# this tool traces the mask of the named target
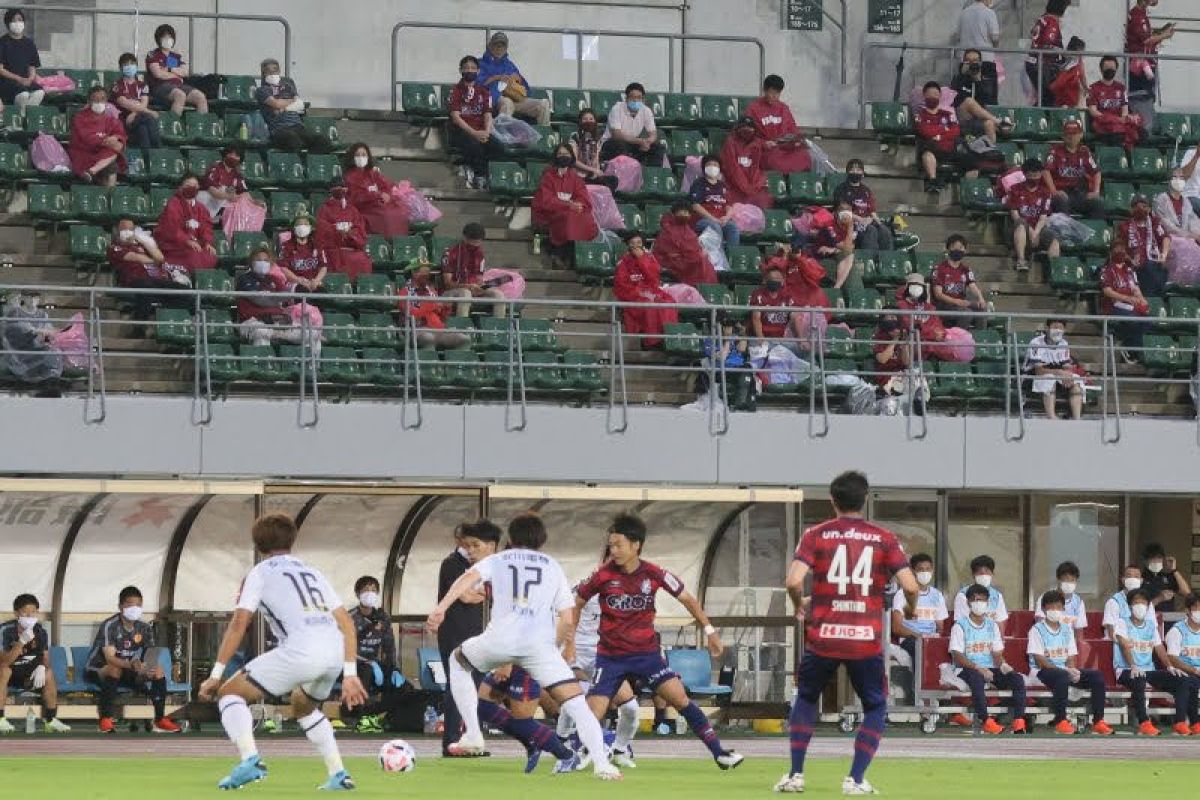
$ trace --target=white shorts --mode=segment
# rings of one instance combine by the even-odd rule
[[[589,681],[590,681],[595,672],[596,656],[596,652],[593,648],[589,650],[577,650],[575,658],[571,666],[586,676]]]
[[[330,648],[327,655],[319,656],[283,647],[279,647],[255,658],[245,666],[244,671],[250,683],[272,696],[285,700],[297,687],[313,701],[323,702],[330,697],[334,685],[342,675],[343,666],[340,650]]]
[[[473,637],[462,644],[460,650],[472,667],[481,672],[489,672],[499,667],[509,664],[519,665],[539,683],[544,691],[561,684],[578,682],[574,673],[553,643],[516,643],[508,633],[486,630],[483,634]]]

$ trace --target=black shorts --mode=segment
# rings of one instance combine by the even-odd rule
[[[15,665],[11,667],[12,672],[9,679],[8,685],[10,689],[23,690],[31,688],[32,674],[41,663],[35,660],[21,665]]]
[[[130,669],[123,669],[116,685],[120,688],[125,688],[149,696],[155,694],[154,681]],[[90,668],[86,673],[88,681],[97,685],[101,685],[101,679],[98,671]]]

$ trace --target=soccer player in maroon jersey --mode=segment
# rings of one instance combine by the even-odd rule
[[[661,588],[677,599],[703,628],[710,654],[718,658],[724,650],[720,638],[697,600],[676,576],[660,567],[640,558],[646,535],[646,524],[634,514],[620,514],[615,517],[608,531],[608,543],[611,559],[576,588],[576,620],[589,599],[598,594],[601,612],[595,674],[588,695],[588,705],[600,720],[610,707],[613,698],[627,681],[634,687],[647,687],[674,707],[708,748],[721,770],[736,768],[745,759],[741,754],[724,749],[706,715],[688,696],[682,682],[663,657],[655,625],[655,596]],[[574,632],[570,633],[565,657],[569,660],[573,657]],[[614,755],[629,743],[622,741],[619,732],[613,744]]]
[[[893,533],[862,518],[869,487],[865,474],[851,470],[836,477],[829,487],[836,518],[804,531],[787,578],[786,588],[797,609],[797,616],[806,620],[805,641],[807,647],[799,665],[797,696],[790,715],[791,771],[775,785],[776,792],[795,793],[804,792],[803,766],[817,716],[819,698],[840,665],[844,665],[865,714],[857,735],[851,773],[843,780],[842,793],[851,796],[876,794],[864,775],[882,739],[886,718],[886,693],[883,648],[884,589],[892,573],[906,596],[905,618],[913,619],[920,589],[900,542]],[[803,595],[804,584],[810,573],[813,577],[810,598]]]

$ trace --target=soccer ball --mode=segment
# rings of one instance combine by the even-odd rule
[[[394,739],[383,744],[379,751],[379,762],[382,769],[386,772],[409,772],[415,768],[416,758],[415,752],[409,743],[401,739]]]

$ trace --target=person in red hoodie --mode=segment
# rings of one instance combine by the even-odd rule
[[[616,300],[623,303],[674,303],[672,298],[661,286],[661,267],[655,256],[645,248],[645,237],[636,231],[629,234],[626,239],[628,251],[617,264],[613,287],[613,294]],[[678,322],[678,312],[672,308],[622,308],[622,318],[625,332],[639,337],[643,349],[662,346],[662,336],[665,326]]]
[[[763,167],[764,143],[758,138],[753,117],[741,116],[731,134],[725,140],[719,156],[721,169],[726,185],[730,203],[746,203],[765,209],[772,208],[773,200],[767,185],[766,174]]]
[[[1104,315],[1132,318],[1129,322],[1113,323],[1113,331],[1121,346],[1119,354],[1126,364],[1135,363],[1139,357],[1147,324],[1142,318],[1148,314],[1149,306],[1139,286],[1137,273],[1133,265],[1126,242],[1117,237],[1111,245],[1108,263],[1101,269],[1100,282],[1101,296],[1100,313]]]
[[[497,287],[486,285],[482,277],[485,267],[483,244],[486,234],[484,227],[480,223],[472,222],[465,225],[462,231],[462,240],[444,252],[441,264],[441,276],[443,296],[461,298],[465,301],[456,304],[456,316],[468,317],[471,309],[471,298],[482,297],[501,299],[506,297]],[[491,304],[492,313],[497,317],[507,316],[507,305],[503,303]]]
[[[124,153],[127,141],[127,134],[118,116],[109,114],[107,108],[107,90],[101,86],[93,86],[88,94],[89,105],[76,113],[71,125],[71,136],[68,148],[72,170],[85,181],[107,186],[115,185],[118,173],[123,173],[126,168]]]
[[[782,270],[768,266],[765,271],[762,285],[753,291],[749,299],[749,306],[764,309],[751,311],[750,324],[751,331],[758,342],[770,345],[780,344],[794,352],[800,351],[799,341],[794,338],[784,339],[797,336],[792,328],[793,310],[798,304],[785,286]]]
[[[1100,63],[1102,80],[1092,83],[1088,90],[1087,105],[1095,134],[1118,139],[1127,150],[1135,147],[1143,135],[1141,117],[1130,113],[1128,98],[1124,84],[1117,80],[1118,62],[1114,56],[1105,56]]]
[[[539,228],[548,228],[552,260],[560,267],[569,266],[573,258],[574,242],[591,242],[599,233],[586,184],[575,168],[575,154],[568,144],[559,144],[555,149],[551,167],[544,171],[538,188],[532,200],[533,224]]]
[[[925,277],[919,273],[912,273],[907,276],[905,285],[898,288],[896,307],[901,310],[919,312],[913,315],[900,317],[903,330],[910,330],[910,323],[919,332],[923,350],[922,354],[924,358],[936,358],[938,344],[945,340],[946,334],[943,323],[936,313],[936,307],[929,297]]]
[[[227,205],[249,191],[245,178],[240,168],[243,161],[242,149],[240,145],[230,143],[221,150],[221,159],[211,164],[201,182],[201,190],[199,198],[215,220],[222,214]],[[267,206],[263,201],[251,198],[253,202],[263,208]]]
[[[676,200],[668,213],[662,215],[660,226],[660,231],[653,244],[653,254],[658,260],[661,266],[669,270],[677,281],[694,287],[704,284],[714,284],[718,282],[717,273],[699,243],[698,235],[693,227],[689,201]]]
[[[470,342],[469,334],[458,331],[446,330],[446,319],[453,309],[453,304],[432,301],[440,296],[431,276],[431,264],[422,260],[410,273],[407,281],[397,291],[399,297],[430,298],[424,302],[400,302],[399,307],[401,320],[406,320],[411,317],[417,327],[416,338],[419,347],[432,347],[438,349],[451,349],[468,346]]]
[[[182,176],[176,194],[169,199],[154,230],[155,238],[167,262],[182,268],[190,274],[197,270],[212,269],[216,267],[218,259],[214,245],[212,218],[204,205],[198,202],[199,178],[190,172]]]
[[[1051,190],[1043,181],[1043,166],[1040,160],[1031,157],[1022,164],[1025,181],[1011,187],[1005,197],[1004,204],[1009,209],[1013,234],[1015,269],[1020,272],[1028,271],[1033,254],[1038,251],[1045,251],[1051,259],[1060,255],[1061,245],[1048,224],[1051,208]]]
[[[313,220],[308,214],[299,214],[293,221],[292,236],[282,245],[278,263],[285,277],[296,292],[315,292],[321,289],[328,270],[328,263],[324,251],[317,247],[313,234]]]
[[[407,236],[409,232],[409,208],[393,196],[392,191],[394,184],[384,176],[376,166],[369,147],[362,143],[356,143],[348,149],[343,168],[344,179],[349,192],[349,201],[361,214],[369,234],[381,235],[387,238]]]
[[[790,243],[780,243],[773,254],[763,263],[761,269],[765,278],[768,271],[777,269],[783,277],[784,285],[798,308],[828,308],[828,298],[820,285],[826,276],[825,270],[819,262],[800,251],[794,251]],[[827,310],[824,314],[827,322],[833,318]]]
[[[1049,89],[1055,106],[1065,108],[1079,108],[1083,97],[1089,88],[1086,79],[1086,68],[1083,56],[1070,54],[1086,50],[1086,42],[1078,37],[1073,36],[1067,45],[1067,55],[1061,69],[1051,83]]]
[[[366,248],[367,233],[364,220],[358,210],[349,202],[348,189],[343,179],[337,177],[331,185],[329,197],[319,210],[317,220],[316,246],[325,252],[330,271],[347,275],[352,282],[361,274],[369,274],[374,270]]]
[[[755,100],[744,110],[744,114],[753,120],[759,138],[763,146],[763,170],[790,173],[811,171],[812,159],[803,135],[788,106],[780,100],[785,84],[781,77],[773,74],[766,77],[763,84],[763,94]]]

